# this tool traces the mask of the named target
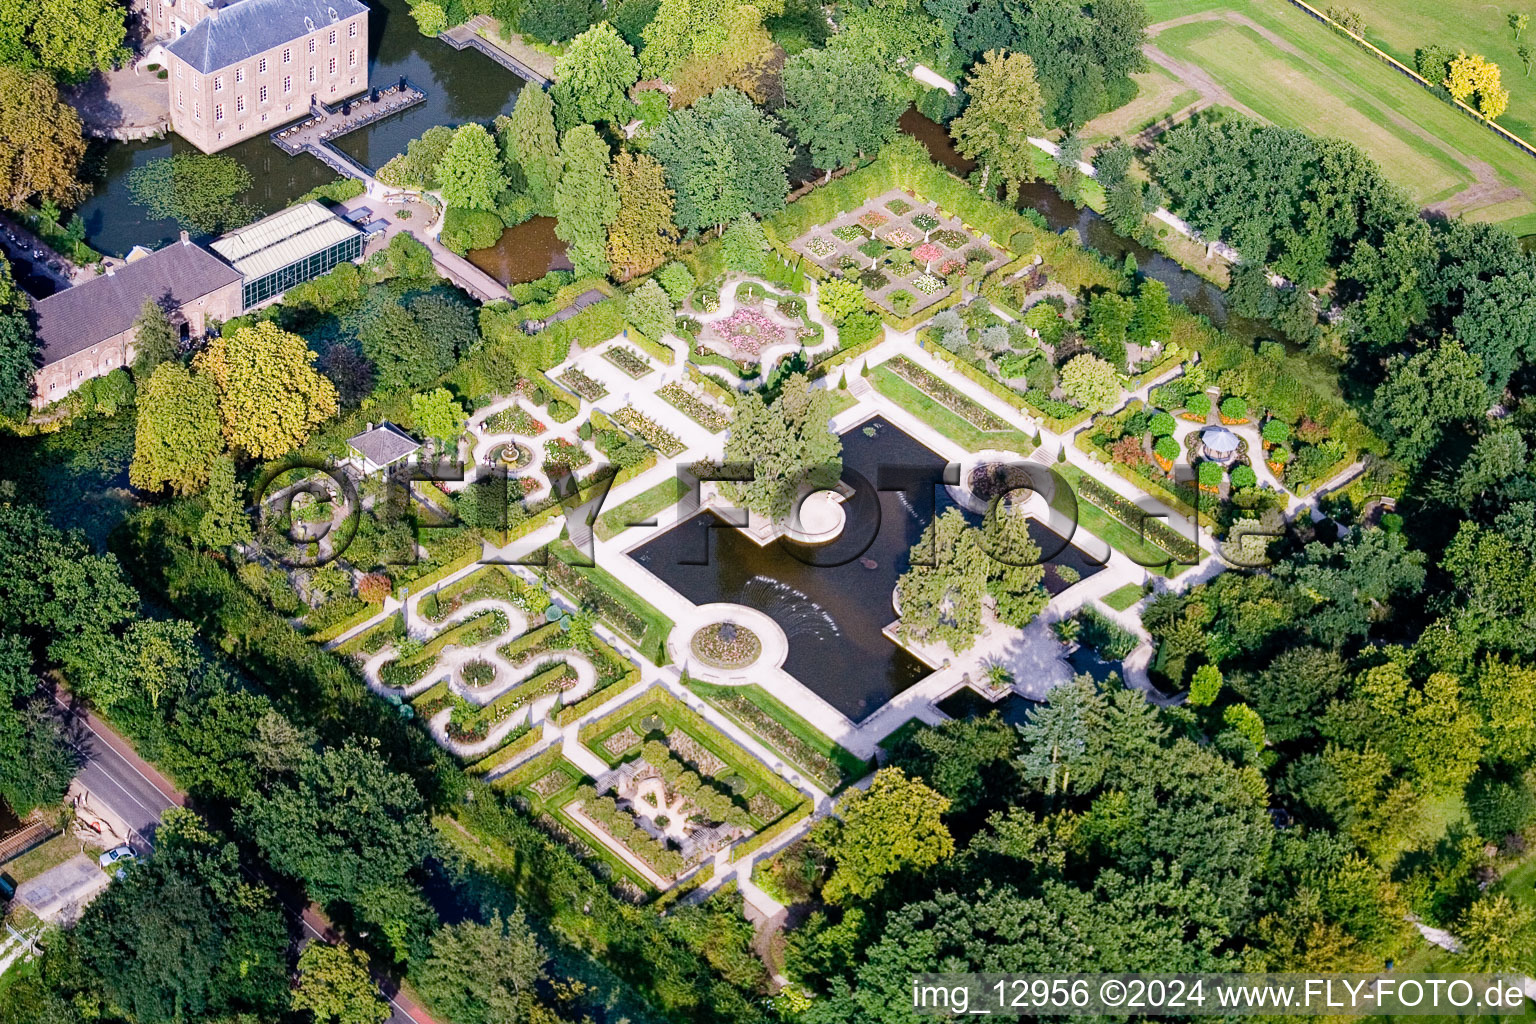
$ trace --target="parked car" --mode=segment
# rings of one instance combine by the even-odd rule
[[[137,855],[129,845],[124,844],[100,854],[98,861],[101,868],[109,870],[116,866],[115,877],[120,879],[124,877],[122,865],[137,861]]]

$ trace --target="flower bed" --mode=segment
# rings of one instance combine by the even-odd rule
[[[626,727],[603,741],[601,745],[606,752],[612,757],[618,757],[641,742],[641,737],[631,725]]]
[[[858,226],[850,224],[835,229],[831,232],[833,236],[842,241],[848,243],[854,242],[865,236],[866,232]]]
[[[536,436],[544,432],[548,427],[519,405],[513,405],[487,418],[484,422],[484,430],[490,434],[511,433],[527,436]]]
[[[591,401],[596,401],[606,396],[607,390],[597,381],[588,376],[575,367],[570,367],[559,376],[558,380],[582,398]]]
[[[1085,473],[1078,484],[1078,496],[1092,504],[1130,528],[1141,532],[1144,539],[1168,552],[1183,562],[1197,562],[1201,553],[1197,545],[1165,523],[1162,519],[1150,516],[1131,500]]]
[[[680,383],[672,382],[655,392],[658,396],[712,432],[719,432],[729,426],[730,420],[729,414],[711,403],[705,401],[686,389]]]
[[[613,414],[613,420],[632,431],[665,456],[674,457],[685,451],[685,445],[674,435],[664,427],[640,413],[632,406],[626,406]]]
[[[929,236],[930,240],[949,249],[959,249],[971,241],[971,237],[963,232],[952,228],[948,228],[934,232]]]
[[[914,278],[911,283],[914,288],[926,295],[936,294],[946,286],[944,281],[928,273],[923,273]]]
[[[717,336],[729,344],[738,356],[755,357],[767,346],[782,343],[785,339],[785,328],[776,323],[763,313],[753,309],[737,309],[732,315],[716,322],[710,326]]]
[[[930,232],[937,228],[941,223],[939,219],[930,212],[925,211],[915,214],[911,219],[912,225],[919,230],[926,232]]]
[[[572,782],[571,776],[561,768],[557,767],[537,779],[529,786],[530,790],[545,800],[562,790]]]
[[[888,222],[889,218],[884,214],[874,211],[870,211],[865,213],[858,218],[858,223],[863,227],[871,232]]]
[[[540,697],[570,689],[576,685],[578,678],[574,670],[567,664],[561,663],[531,677],[479,709],[463,703],[457,706],[446,730],[449,736],[457,740],[472,741],[483,740],[494,725],[506,719]]]
[[[925,242],[911,250],[914,260],[925,265],[932,261],[941,259],[945,252],[938,246],[931,242]]]
[[[469,687],[483,687],[494,681],[497,674],[496,667],[491,663],[482,659],[475,659],[464,664],[460,670],[460,675],[464,684]]]
[[[880,270],[874,269],[866,269],[859,276],[859,283],[868,290],[877,291],[883,288],[890,283],[888,276]]]
[[[831,791],[841,784],[843,775],[837,764],[829,757],[811,746],[748,698],[737,694],[717,698],[717,703],[730,715],[742,722],[769,745],[780,752],[811,775],[824,789]]]
[[[1007,423],[944,381],[904,356],[898,356],[884,364],[899,376],[937,402],[955,413],[980,430],[988,432],[998,432],[1008,429]]]
[[[888,201],[885,205],[886,209],[896,216],[900,216],[906,213],[912,209],[912,204],[902,199],[898,198]]]
[[[729,623],[713,623],[698,630],[690,640],[690,648],[693,654],[712,667],[727,669],[740,668],[752,663],[761,655],[762,647],[761,642],[754,632],[745,627]]]
[[[822,236],[814,236],[806,242],[806,248],[816,259],[824,258],[836,251],[836,244]]]
[[[897,226],[888,231],[884,237],[886,243],[896,248],[906,248],[916,241],[916,237],[904,227]]]
[[[548,472],[573,471],[586,466],[592,462],[592,455],[581,446],[571,443],[561,438],[554,438],[545,442],[545,450],[544,469]]]
[[[943,261],[937,269],[937,273],[944,278],[948,278],[958,273],[963,273],[967,266],[966,260],[957,258],[951,258]]]
[[[638,644],[643,640],[647,626],[643,619],[602,588],[592,583],[562,559],[551,554],[545,567],[546,574],[554,584],[572,596],[578,604],[596,610],[599,617],[612,624],[614,628]]]
[[[651,372],[652,368],[649,362],[642,356],[632,349],[622,345],[613,345],[603,352],[604,357],[632,378],[640,378]]]
[[[401,689],[418,681],[434,668],[442,651],[451,645],[469,648],[477,646],[507,630],[509,625],[506,615],[497,608],[482,612],[442,633],[409,656],[389,661],[380,668],[380,679],[387,686]]]

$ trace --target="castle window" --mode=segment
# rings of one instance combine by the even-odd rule
[[[283,90],[285,94],[292,91],[292,77],[285,75],[283,79]]]
[[[349,25],[349,37],[354,38],[358,35],[358,23],[355,21]]]
[[[328,44],[334,46],[337,42],[337,34],[334,29],[329,32]]]
[[[314,84],[316,80],[316,70],[312,65],[308,70],[308,81],[310,84]]]
[[[291,55],[292,53],[291,48],[284,48],[282,55],[282,62],[284,65],[291,63]]]
[[[236,103],[236,108],[237,112],[243,112],[245,109],[245,97],[243,95],[237,96]]]
[[[258,72],[264,74],[266,73],[268,67],[267,63],[267,59],[264,57],[259,59],[258,64]]]
[[[312,54],[315,52],[317,43],[313,37],[308,40],[308,52]]]
[[[268,87],[262,84],[259,88],[259,102],[264,103],[268,101]]]
[[[356,49],[351,49],[349,52],[349,67],[357,67],[357,53]]]
[[[222,91],[223,87],[223,75],[214,76],[213,85],[214,91]]]
[[[329,75],[334,76],[337,71],[337,61],[335,57],[329,58]]]
[[[236,83],[240,83],[244,82],[245,76],[243,67],[236,69],[235,78]]]

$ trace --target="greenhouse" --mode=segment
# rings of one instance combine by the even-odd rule
[[[325,274],[340,263],[360,259],[366,242],[363,232],[319,203],[312,201],[274,214],[216,240],[211,247],[228,261],[243,277],[243,308],[249,309],[276,297],[290,288]]]

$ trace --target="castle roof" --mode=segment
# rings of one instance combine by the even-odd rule
[[[240,0],[216,10],[167,46],[171,52],[201,73],[208,73],[243,61],[288,42],[303,38],[313,31],[366,12],[368,8],[359,0]]]

